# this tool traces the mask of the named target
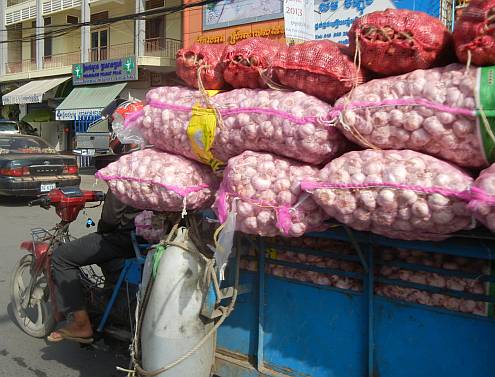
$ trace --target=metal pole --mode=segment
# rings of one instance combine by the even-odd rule
[[[264,322],[265,290],[265,252],[266,250],[265,245],[261,238],[259,238],[258,247],[258,283],[258,326],[257,359],[257,370],[261,372],[264,368]]]
[[[144,56],[145,49],[146,21],[143,19],[135,19],[135,29],[134,48],[134,52],[137,57]],[[145,0],[135,0],[135,9],[136,13],[140,13],[145,11]]]
[[[81,26],[81,62],[85,63],[90,61],[90,53],[89,55],[90,47],[90,26]],[[90,22],[91,17],[91,13],[89,4],[89,0],[81,0],[81,22],[85,23],[86,22]]]
[[[43,0],[36,0],[36,34],[35,32],[36,38],[36,65],[39,70],[43,69],[44,51],[44,28],[43,7],[42,9],[43,4]]]
[[[6,6],[7,0],[0,0],[0,42],[2,42],[0,45],[0,76],[6,75],[6,66],[8,62],[8,43],[4,43],[8,40],[8,33],[6,30]]]
[[[368,256],[368,266],[367,283],[365,287],[368,299],[368,376],[371,377],[375,376],[374,372],[375,368],[374,362],[375,356],[375,350],[374,327],[374,273],[373,250],[372,246],[368,245],[367,244],[366,249]]]

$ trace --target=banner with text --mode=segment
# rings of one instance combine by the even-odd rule
[[[440,9],[440,1],[422,0],[314,0],[315,12],[317,15],[314,20],[315,24],[315,39],[325,39],[344,44],[349,44],[348,33],[355,19],[369,13],[384,10],[388,8],[397,9],[407,9],[425,12],[435,17],[439,17]]]
[[[315,15],[314,0],[284,0],[284,12],[285,32],[285,36],[288,41],[292,40],[296,41],[315,40],[315,20],[314,13]]]

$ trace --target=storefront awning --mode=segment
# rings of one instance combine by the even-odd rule
[[[54,114],[53,110],[46,108],[44,108],[40,109],[30,110],[26,116],[22,118],[22,121],[29,123],[34,122],[49,122],[55,120]]]
[[[2,96],[3,105],[22,104],[37,103],[41,103],[43,100],[43,95],[50,90],[56,87],[62,83],[70,79],[70,77],[61,77],[59,78],[55,78],[39,80],[34,80]]]
[[[57,108],[55,113],[57,120],[76,120],[87,117],[92,117],[101,115],[101,111],[112,101],[116,98],[126,85],[126,83],[115,83],[117,84],[105,85],[95,85],[79,87],[75,87],[65,99]]]

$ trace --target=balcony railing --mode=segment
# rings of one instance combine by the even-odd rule
[[[28,59],[30,60],[24,60],[20,62],[15,62],[7,63],[6,66],[6,73],[9,74],[13,74],[25,72],[30,72],[36,70],[36,62],[32,60]]]
[[[178,40],[166,38],[153,38],[145,40],[145,56],[150,56],[170,58],[172,59],[175,58],[177,51],[181,48],[182,42]]]
[[[163,38],[154,38],[145,40],[145,49],[144,56],[160,57],[174,59],[177,52],[181,47],[182,42],[178,40]],[[96,61],[110,59],[116,59],[134,55],[135,53],[133,42],[123,44],[91,49],[89,57],[91,61]],[[80,51],[74,51],[72,52],[43,57],[43,69],[52,69],[68,67],[81,61]],[[6,74],[12,74],[37,71],[38,69],[34,60],[29,59],[18,62],[6,63]]]
[[[79,62],[81,58],[81,54],[80,51],[76,51],[68,53],[59,54],[48,56],[43,57],[43,69],[50,69],[61,68],[70,66]]]
[[[45,56],[43,59],[43,69],[52,69],[68,67],[80,61],[80,51],[69,52],[71,53],[58,54],[50,56]],[[20,62],[6,63],[6,74],[12,74],[21,73],[37,71],[38,69],[35,60],[28,59]]]
[[[117,59],[134,55],[134,45],[133,41],[128,43],[122,44],[105,47],[94,48],[90,50],[90,60],[95,61],[111,59]]]

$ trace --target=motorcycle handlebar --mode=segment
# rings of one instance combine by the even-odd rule
[[[44,196],[37,199],[30,201],[28,204],[29,207],[40,205],[38,206],[46,206],[50,204],[50,199],[46,196]]]

